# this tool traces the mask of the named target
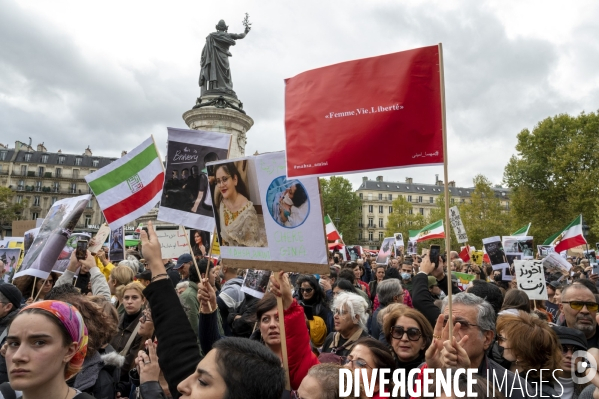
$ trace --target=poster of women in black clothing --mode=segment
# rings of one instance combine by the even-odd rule
[[[169,128],[169,137],[165,178],[158,219],[164,221],[212,232],[214,225],[214,217],[212,207],[212,199],[210,194],[211,178],[206,163],[227,158],[230,136],[225,134]]]

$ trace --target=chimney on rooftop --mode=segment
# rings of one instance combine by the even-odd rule
[[[364,182],[368,181],[368,177],[367,176],[363,176],[362,179],[363,183]]]
[[[406,179],[405,179],[407,184],[413,184],[413,179],[410,177],[406,177]]]
[[[450,181],[448,185],[450,187],[455,187],[455,181]]]
[[[89,145],[88,146],[85,150],[83,155],[86,156],[92,156],[92,152]]]
[[[37,151],[42,152],[47,152],[47,150],[45,146],[44,147],[44,143],[42,143],[37,145]]]
[[[376,181],[381,182],[383,181],[383,176],[377,176],[376,179]]]

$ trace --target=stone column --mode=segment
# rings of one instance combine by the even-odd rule
[[[243,110],[243,105],[238,99],[228,96],[210,94],[200,97],[194,108],[183,113],[183,119],[190,129],[201,130],[232,134],[231,148],[229,158],[235,158],[244,156],[247,139],[246,133],[252,127],[254,122],[252,118],[245,114]]]

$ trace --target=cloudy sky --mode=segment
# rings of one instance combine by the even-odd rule
[[[242,32],[244,12],[249,12],[253,28],[249,35],[232,48],[231,68],[235,90],[255,124],[248,134],[247,154],[284,149],[284,79],[310,69],[344,61],[395,52],[442,42],[444,47],[450,176],[460,186],[470,186],[474,174],[481,173],[500,184],[505,165],[514,151],[517,133],[526,128],[532,129],[541,119],[561,113],[593,112],[599,110],[599,3],[595,1],[432,1],[266,1],[133,1],[1,0],[0,5],[0,143],[14,145],[15,140],[45,144],[49,151],[80,153],[89,145],[95,155],[114,157],[134,147],[152,133],[164,153],[166,146],[166,126],[185,128],[181,115],[195,104],[201,52],[206,37],[222,17],[229,26],[229,32]],[[364,174],[372,178],[382,173],[386,180],[402,181],[408,176],[419,182],[433,183],[435,174],[443,175],[442,167],[425,167],[349,175],[356,188]],[[377,156],[374,142],[369,154]]]

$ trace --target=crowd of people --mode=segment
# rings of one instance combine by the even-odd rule
[[[376,369],[415,371],[421,377],[428,368],[447,370],[476,368],[474,389],[479,397],[498,398],[560,397],[568,399],[599,398],[599,377],[594,369],[580,366],[599,358],[599,335],[597,331],[599,303],[597,277],[583,259],[571,259],[571,274],[545,273],[549,301],[533,301],[513,284],[496,278],[490,265],[479,266],[462,261],[454,251],[432,262],[427,255],[394,257],[384,266],[367,256],[347,263],[332,255],[329,275],[301,275],[292,283],[289,274],[274,272],[261,299],[242,290],[244,270],[213,264],[198,251],[195,264],[193,255],[184,254],[174,262],[162,257],[157,237],[150,222],[147,231],[141,233],[141,251],[128,251],[126,260],[113,265],[102,250],[79,261],[73,253],[68,268],[62,275],[51,274],[46,280],[27,276],[0,285],[0,398],[205,398],[281,398],[324,399],[340,397],[339,375],[342,368],[361,369],[370,378]],[[452,274],[452,270],[476,274],[472,284],[462,292]],[[373,398],[385,397],[393,387],[375,384]],[[450,296],[453,328],[449,326]],[[362,397],[367,397],[363,386],[359,387]],[[467,385],[466,379],[459,379],[458,385]]]

